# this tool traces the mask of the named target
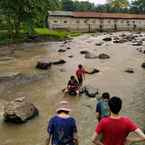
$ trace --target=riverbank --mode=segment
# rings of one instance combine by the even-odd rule
[[[95,98],[89,98],[84,95],[76,97],[66,96],[61,91],[66,85],[70,76],[75,73],[78,64],[82,64],[88,70],[92,70],[92,68],[98,68],[100,72],[93,75],[86,75],[84,84],[98,88],[100,93],[107,91],[113,96],[118,96],[122,98],[123,102],[123,106],[121,114],[126,115],[133,119],[141,128],[144,127],[145,117],[144,113],[145,111],[145,70],[140,67],[145,58],[145,54],[144,54],[136,49],[145,47],[145,40],[141,46],[132,46],[136,42],[129,41],[125,42],[125,40],[119,39],[124,36],[137,35],[136,39],[142,39],[145,35],[145,33],[138,34],[135,32],[118,32],[109,34],[105,33],[97,34],[92,36],[92,34],[86,34],[76,37],[69,41],[52,41],[37,43],[24,43],[11,46],[12,52],[6,54],[6,47],[0,50],[1,55],[0,66],[0,71],[1,77],[11,76],[12,74],[21,73],[17,79],[9,82],[0,83],[0,132],[1,134],[0,139],[2,145],[40,145],[45,144],[45,140],[47,136],[47,126],[49,118],[54,114],[57,104],[61,100],[67,100],[70,102],[72,109],[72,115],[76,118],[77,122],[80,140],[80,145],[90,145],[91,141],[90,139],[95,128],[97,121],[95,114],[95,109],[98,96]],[[6,102],[14,99],[18,97],[22,97],[24,96],[30,100],[39,110],[40,116],[22,125],[6,124],[3,121],[3,106]],[[53,66],[47,70],[37,70],[35,67],[40,58],[47,58],[51,60],[60,59],[64,59],[67,63]],[[99,59],[95,57],[90,59],[86,58],[80,51],[88,51],[92,54],[97,56],[102,53],[108,54],[111,57],[108,59]],[[129,68],[133,68],[134,73],[128,73],[124,71]],[[111,41],[104,41],[103,39],[108,37],[112,39]],[[118,42],[124,41],[124,43],[114,43],[114,38]],[[136,145],[145,145],[143,142]],[[61,53],[59,50],[66,50]],[[11,72],[11,75],[7,74]]]
[[[33,33],[34,34],[30,36],[30,35],[23,30],[22,29],[18,37],[14,38],[16,37],[10,39],[8,35],[8,34],[7,30],[4,30],[0,31],[0,46],[3,45],[7,45],[16,43],[33,42],[37,42],[54,41],[61,41],[69,39],[73,37],[79,36],[81,34],[78,32],[72,32],[57,30],[50,30],[47,28],[35,28]]]

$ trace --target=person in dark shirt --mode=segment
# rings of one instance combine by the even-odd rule
[[[110,115],[110,111],[108,103],[110,98],[110,94],[108,92],[104,92],[102,95],[102,97],[100,101],[99,100],[96,106],[96,116],[99,122],[103,117],[106,117]]]
[[[77,93],[75,94],[79,95],[79,85],[77,81],[74,76],[71,76],[69,82],[68,80],[67,89],[64,91],[67,92],[70,94],[72,94],[72,92]]]
[[[50,119],[48,124],[48,128],[47,131],[49,136],[48,137],[46,141],[46,145],[49,145],[51,141],[51,144],[54,145],[78,145],[77,128],[75,119],[69,115],[70,110],[71,112],[69,105],[67,101],[61,101],[57,110],[56,109],[57,114]]]

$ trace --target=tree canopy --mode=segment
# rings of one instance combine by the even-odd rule
[[[1,25],[3,21],[7,27],[10,37],[13,37],[18,35],[21,29],[25,29],[28,33],[30,36],[33,32],[33,27],[37,26],[38,27],[42,27],[46,26],[46,22],[48,14],[48,10],[52,10],[73,11],[88,11],[105,12],[134,13],[138,13],[145,14],[145,0],[135,0],[132,2],[130,4],[128,0],[113,0],[112,3],[101,5],[96,5],[87,1],[61,0],[0,0],[0,15],[1,15],[0,19]]]

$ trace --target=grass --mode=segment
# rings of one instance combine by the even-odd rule
[[[43,39],[46,40],[63,40],[74,37],[78,36],[81,34],[78,32],[71,32],[59,30],[50,30],[47,28],[35,28],[34,31],[34,35],[38,36]],[[0,31],[0,45],[2,45],[10,43],[23,42],[27,40],[28,38],[28,36],[24,30],[22,29],[20,32],[19,37],[13,39],[9,39],[7,30],[4,30]]]
[[[78,32],[71,32],[59,30],[50,30],[46,28],[36,28],[34,29],[37,35],[41,36],[45,36],[54,38],[59,39],[66,39],[66,38],[79,36],[81,34]]]

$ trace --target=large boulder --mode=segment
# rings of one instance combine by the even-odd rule
[[[131,44],[134,46],[142,46],[143,44],[143,42],[141,41],[136,41],[136,43]]]
[[[86,59],[96,59],[97,57],[94,53],[88,52],[90,53],[86,53],[85,56]]]
[[[141,66],[141,67],[145,69],[145,62],[143,62]]]
[[[66,51],[65,49],[59,49],[58,52],[62,53]]]
[[[66,63],[66,61],[62,59],[53,61],[52,62],[53,65],[57,65]]]
[[[81,52],[80,50],[80,54],[86,54],[90,52],[86,50],[82,50]]]
[[[95,96],[99,94],[99,93],[98,89],[91,86],[85,86],[83,89],[83,91],[87,96],[92,98],[97,97]]]
[[[93,74],[101,72],[97,69],[95,68],[90,72],[89,73],[89,74]]]
[[[107,37],[102,40],[104,41],[112,41],[112,38],[111,37]]]
[[[13,101],[11,101],[6,105],[4,107],[4,121],[8,122],[17,123],[24,123],[30,119],[33,118],[39,114],[39,112],[37,108],[31,103],[27,101],[25,97],[20,97],[22,98],[18,98]]]
[[[134,72],[133,68],[127,68],[125,71],[125,72],[130,73],[134,73]]]
[[[46,70],[50,68],[52,64],[49,60],[39,60],[36,65],[36,68],[39,69]]]
[[[21,76],[21,73],[17,72],[10,72],[6,73],[1,73],[0,76],[0,82],[3,81],[15,80],[17,77]]]
[[[98,58],[101,59],[109,59],[110,57],[110,56],[104,53],[102,53],[98,55]]]

